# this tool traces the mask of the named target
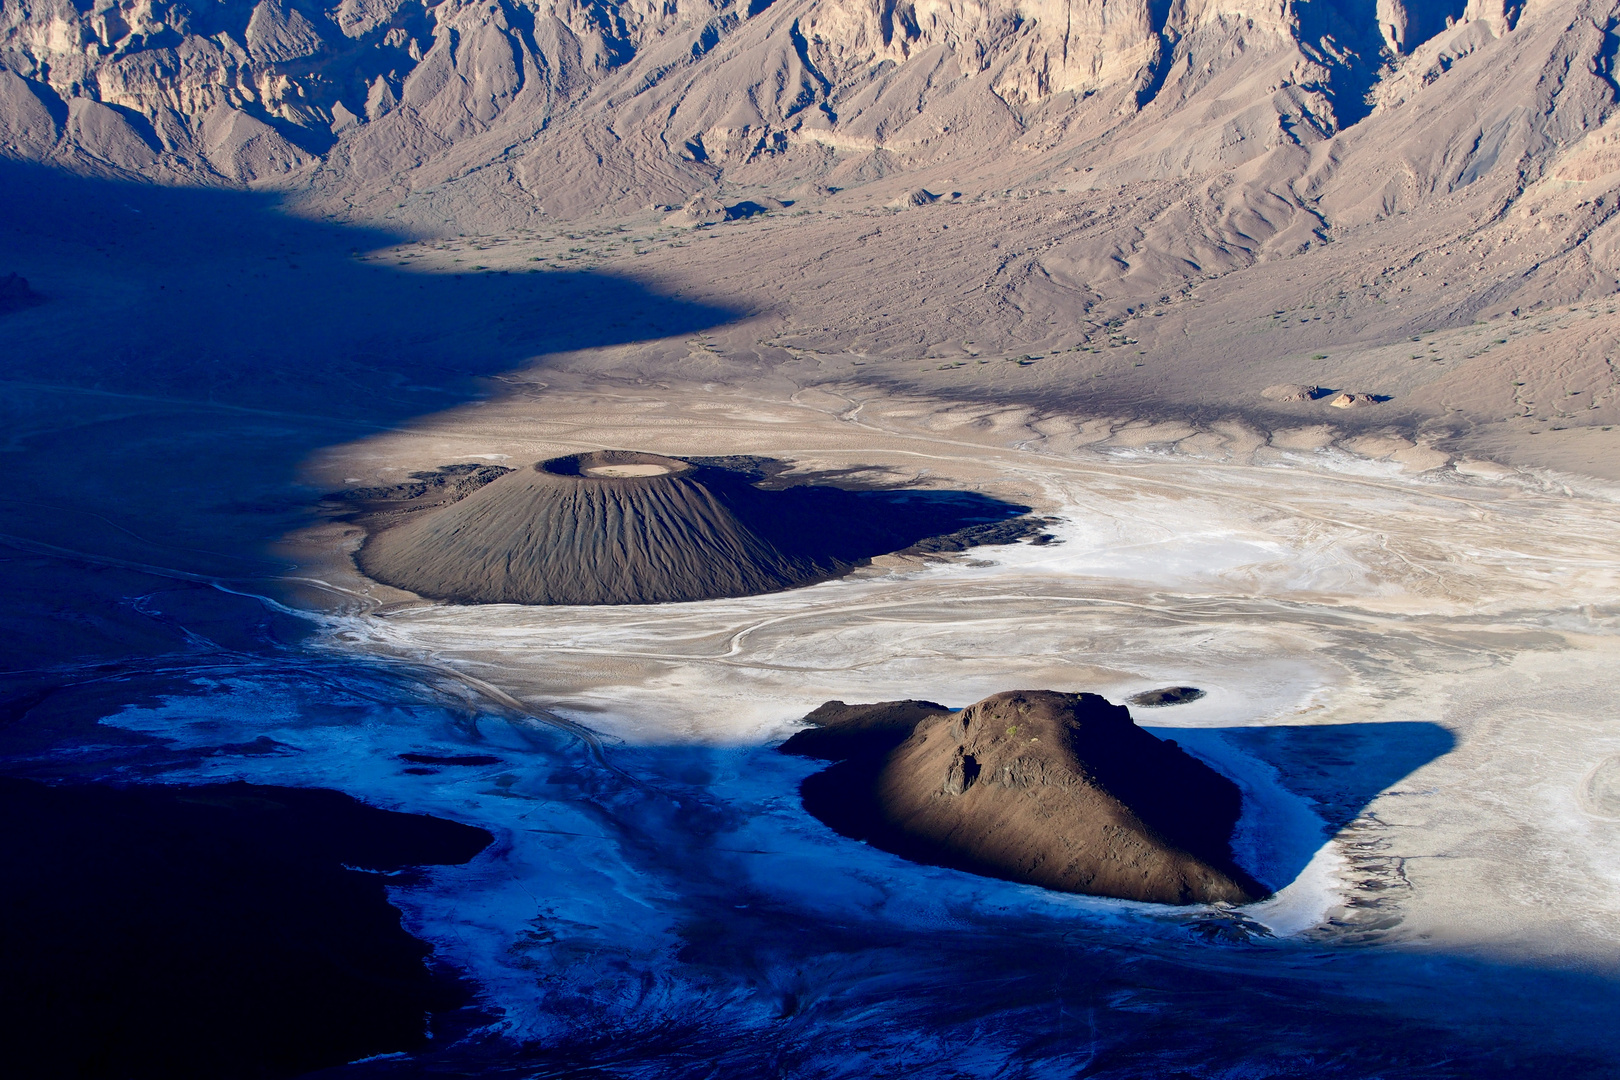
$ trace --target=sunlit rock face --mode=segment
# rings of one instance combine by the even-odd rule
[[[1166,904],[1252,902],[1268,891],[1234,863],[1229,842],[1243,801],[1236,785],[1173,744],[1136,727],[1127,709],[1092,694],[1016,691],[994,695],[952,714],[927,702],[892,702],[862,707],[830,703],[807,718],[817,726],[795,736],[782,749],[807,756],[841,759],[839,764],[804,781],[805,806],[840,831],[910,858],[1063,891]]]

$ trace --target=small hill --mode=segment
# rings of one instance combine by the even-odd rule
[[[1136,727],[1128,710],[1093,694],[1016,691],[998,694],[949,715],[927,702],[888,702],[864,707],[829,703],[808,718],[819,727],[796,735],[782,750],[837,759],[838,764],[807,779],[801,790],[807,809],[839,831],[911,859],[1069,892],[1172,904],[1255,901],[1268,891],[1233,862],[1229,841],[1242,808],[1238,787],[1175,745]],[[909,720],[912,728],[902,741],[895,729]]]
[[[460,603],[613,604],[680,602],[752,595],[800,587],[843,575],[878,555],[932,543],[946,550],[1039,537],[1045,520],[1027,517],[1026,508],[965,492],[850,490],[806,483],[772,491],[757,486],[758,473],[710,464],[630,451],[602,451],[557,458],[510,472],[458,472],[423,498],[413,498],[414,486],[389,500],[368,489],[345,497],[361,510],[371,536],[356,556],[359,567],[374,579],[428,598]]]
[[[602,452],[552,460],[500,477],[457,502],[374,537],[360,552],[359,565],[373,578],[432,598],[469,603],[599,604],[685,601],[770,592],[823,579],[842,569],[835,560],[817,561],[787,554],[750,528],[684,461],[647,454]]]

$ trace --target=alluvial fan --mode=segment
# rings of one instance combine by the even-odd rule
[[[849,570],[850,561],[787,550],[759,531],[758,494],[744,484],[727,484],[724,470],[702,469],[680,459],[623,451],[602,451],[554,459],[502,476],[462,500],[372,537],[357,556],[362,569],[374,579],[435,599],[466,603],[611,604],[689,601],[767,593],[823,580]]]

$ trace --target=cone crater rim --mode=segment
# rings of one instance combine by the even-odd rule
[[[537,463],[534,469],[544,473],[589,481],[659,481],[691,471],[693,465],[680,459],[642,452],[610,450],[589,452],[558,457]]]

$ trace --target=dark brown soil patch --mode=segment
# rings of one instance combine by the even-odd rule
[[[1129,704],[1141,707],[1158,707],[1189,703],[1205,696],[1205,692],[1199,688],[1187,686],[1172,686],[1141,692],[1130,696],[1127,700]]]

